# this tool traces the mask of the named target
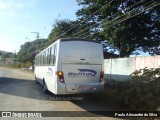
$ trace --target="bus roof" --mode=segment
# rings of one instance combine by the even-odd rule
[[[64,41],[82,41],[93,42],[101,44],[100,42],[95,40],[89,39],[76,38],[60,38],[62,39],[58,39],[63,42]]]
[[[93,42],[101,44],[99,41],[94,40],[90,39],[78,38],[62,38],[58,39],[58,40],[54,42],[46,48],[44,49],[35,56],[37,56],[47,49],[51,46],[56,42],[59,41],[63,42],[68,41],[82,41]]]

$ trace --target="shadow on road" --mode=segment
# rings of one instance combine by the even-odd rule
[[[49,98],[53,95],[49,94],[47,95],[43,93],[43,89],[41,85],[37,84],[36,83],[35,81],[27,79],[23,79],[11,78],[0,77],[0,93],[12,95],[16,96],[29,98],[33,99],[44,100],[49,100]]]
[[[29,98],[33,99],[49,101],[69,101],[76,105],[92,114],[92,113],[95,114],[90,116],[94,116],[99,115],[105,116],[103,115],[111,116],[105,112],[107,111],[112,111],[112,107],[107,106],[107,104],[101,98],[97,98],[93,95],[91,94],[87,94],[69,95],[55,95],[51,93],[47,94],[44,94],[43,89],[41,85],[36,83],[34,80],[24,79],[10,78],[0,77],[0,93],[5,94],[21,97]]]

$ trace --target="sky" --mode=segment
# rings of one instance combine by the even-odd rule
[[[52,29],[52,26],[55,22],[55,20],[60,19],[58,20],[65,19],[76,20],[77,18],[75,14],[78,9],[81,7],[77,4],[76,0],[0,0],[0,50],[2,50],[10,52],[15,52],[16,50],[16,54],[19,50],[21,45],[22,45],[26,42],[35,40],[36,38],[36,33],[32,33],[35,32],[39,32],[40,39],[41,38],[47,38]]]

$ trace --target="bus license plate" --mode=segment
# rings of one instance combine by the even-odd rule
[[[89,90],[89,86],[77,86],[77,89],[80,90]]]

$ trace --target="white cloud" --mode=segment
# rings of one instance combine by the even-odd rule
[[[0,3],[0,9],[4,11],[8,10],[19,9],[23,9],[24,7],[25,6],[21,3],[14,0],[1,0]]]
[[[34,18],[33,15],[27,12],[25,12],[19,16],[23,17],[21,18],[29,19],[33,19]]]
[[[25,8],[25,5],[19,2],[15,3],[15,8],[17,9],[21,9]]]
[[[0,10],[5,10],[9,8],[10,6],[10,4],[4,1],[0,1]]]
[[[21,3],[17,1],[13,0],[1,0],[0,3],[0,17],[2,17],[6,18],[7,17],[12,18],[16,16],[17,12],[17,9],[19,11],[23,9],[25,6]]]
[[[28,12],[27,11],[28,9],[34,6],[37,2],[37,0],[0,0],[0,17],[4,18],[8,17],[9,18],[13,18],[15,17],[26,18],[24,19],[29,18],[33,18],[33,16]]]
[[[32,7],[39,1],[37,0],[0,0],[0,8],[1,12],[3,9],[3,11],[10,10],[20,10],[25,8]]]

